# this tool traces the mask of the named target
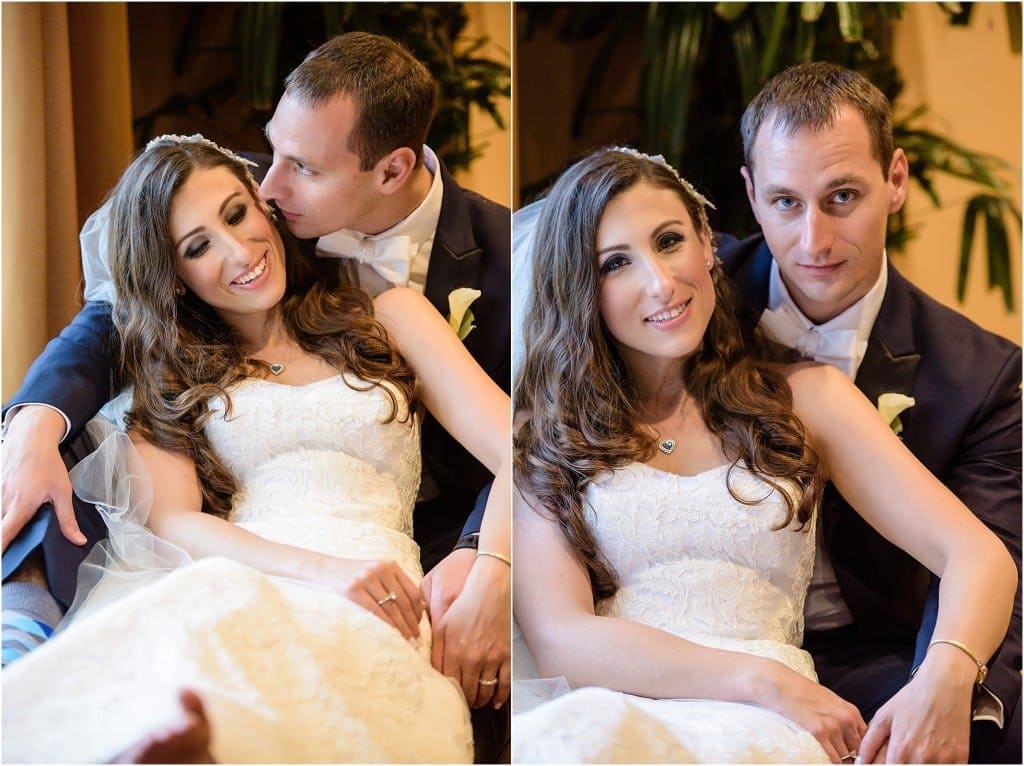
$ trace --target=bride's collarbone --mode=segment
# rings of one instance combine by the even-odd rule
[[[280,385],[299,387],[322,381],[342,374],[344,371],[334,367],[319,356],[302,352],[286,362],[276,361],[261,355],[259,359],[269,365],[269,369],[262,377],[264,381]]]
[[[657,440],[654,454],[645,464],[660,471],[683,476],[695,476],[723,465],[729,462],[718,439],[702,424],[689,422],[674,431],[661,427],[651,426]]]

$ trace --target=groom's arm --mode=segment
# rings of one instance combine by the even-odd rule
[[[86,424],[111,397],[111,377],[114,337],[110,303],[88,302],[67,327],[47,345],[43,352],[33,363],[26,374],[21,387],[2,410],[5,421],[11,409],[30,404],[45,404],[58,410],[68,418],[69,428],[62,441],[75,438]]]
[[[1021,350],[1014,347],[986,379],[992,382],[961,440],[956,461],[943,478],[946,485],[1006,546],[1020,573],[1021,557]],[[989,672],[982,689],[975,697],[973,715],[995,714],[996,721],[1004,728],[1010,725],[1021,695],[1021,592],[1018,586],[1009,626],[1003,642],[988,662]],[[906,687],[875,715],[881,721],[887,708],[892,708],[896,719],[904,715],[906,721],[930,718],[928,705],[941,707],[953,695],[943,694],[932,696],[923,707],[906,696]],[[928,593],[923,620],[917,639],[914,667],[922,663],[932,639],[957,637],[933,635],[938,606],[938,590],[934,582]],[[930,748],[936,743],[907,741],[903,745],[918,748],[917,753],[889,752],[888,758],[908,758],[922,762],[931,762]],[[874,748],[880,735],[887,735],[888,731],[872,732],[876,727],[874,718],[865,741],[870,739]],[[943,725],[934,730],[937,740],[949,737],[950,727]],[[870,757],[862,745],[861,756]]]
[[[77,544],[84,542],[75,520],[67,471],[60,453],[60,445],[74,440],[88,421],[110,397],[112,330],[109,303],[88,303],[56,339],[51,341],[30,368],[18,393],[4,408],[5,431],[2,473],[2,547],[5,552],[44,503],[51,503],[65,536]],[[5,573],[9,563],[5,554]]]
[[[489,482],[479,493],[473,509],[468,518],[462,530],[460,538],[464,538],[471,534],[478,534],[482,525],[482,521],[487,502],[493,482]]]
[[[1019,578],[1022,552],[1021,543],[1022,466],[1021,447],[1021,349],[1015,348],[1006,358],[961,444],[959,458],[946,478],[946,484],[1003,542],[1017,565]],[[1006,639],[988,663],[990,671],[983,686],[1003,702],[1003,723],[1010,721],[1021,694],[1021,591],[1018,587]]]

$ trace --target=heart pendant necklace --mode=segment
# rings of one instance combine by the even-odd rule
[[[658,442],[658,448],[660,452],[666,455],[671,455],[677,447],[677,439],[669,437],[662,439]],[[676,424],[676,430],[681,430],[685,419],[688,403],[688,399],[684,399],[679,406],[678,417]],[[659,439],[661,435],[655,431],[655,434]]]
[[[290,343],[286,340],[283,343],[276,344],[278,352],[284,352],[290,351],[284,360],[272,362],[265,357],[271,357],[279,355],[265,353],[271,344],[265,344],[263,351],[258,352],[261,359],[268,367],[271,374],[276,377],[282,375],[285,370],[294,360],[298,353],[299,349],[293,347],[289,349]],[[281,357],[286,354],[281,353]]]

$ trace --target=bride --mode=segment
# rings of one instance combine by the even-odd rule
[[[815,509],[828,479],[874,527],[941,577],[940,611],[933,636],[960,644],[934,643],[904,694],[928,694],[941,673],[978,673],[967,652],[986,661],[1007,629],[1016,581],[1014,564],[1004,546],[909,454],[851,382],[831,368],[814,364],[772,365],[757,362],[743,349],[725,279],[715,259],[704,199],[663,160],[616,147],[587,156],[562,174],[547,198],[536,226],[522,371],[516,383],[514,616],[542,679],[516,682],[512,749],[517,762],[759,762],[852,762],[867,728],[856,708],[817,683],[811,657],[801,649],[803,604],[813,563]]]
[[[473,751],[467,702],[459,685],[431,668],[429,626],[419,585],[423,573],[411,526],[420,468],[417,406],[422,404],[495,475],[467,588],[509,577],[509,400],[480,370],[443,319],[421,295],[401,287],[371,300],[360,290],[339,285],[336,266],[307,257],[260,198],[243,160],[200,137],[165,136],[151,142],[126,171],[112,197],[110,238],[117,297],[114,312],[124,376],[135,387],[127,434],[113,434],[74,476],[77,493],[102,506],[110,529],[109,560],[64,632],[4,672],[3,752],[7,761],[98,762],[117,757],[182,713],[204,710],[212,735],[210,754],[220,762],[469,761]],[[497,684],[509,668],[486,668],[480,683]]]

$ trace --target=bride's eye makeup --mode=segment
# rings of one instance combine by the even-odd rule
[[[224,220],[228,226],[236,226],[244,221],[248,213],[248,203],[240,202],[228,211]],[[209,240],[205,238],[201,238],[191,242],[189,246],[182,255],[186,259],[193,259],[202,255],[209,247]]]
[[[239,224],[244,220],[247,214],[248,207],[245,203],[241,203],[231,211],[226,219],[227,223],[232,226]]]
[[[615,272],[628,263],[627,259],[624,256],[616,254],[609,257],[603,263],[599,264],[599,274],[603,276]]]
[[[679,232],[672,231],[666,232],[659,235],[656,242],[659,251],[665,251],[675,249],[685,241],[685,236]]]
[[[193,241],[185,251],[182,256],[186,259],[193,259],[198,257],[204,253],[209,247],[209,240],[204,238]]]

